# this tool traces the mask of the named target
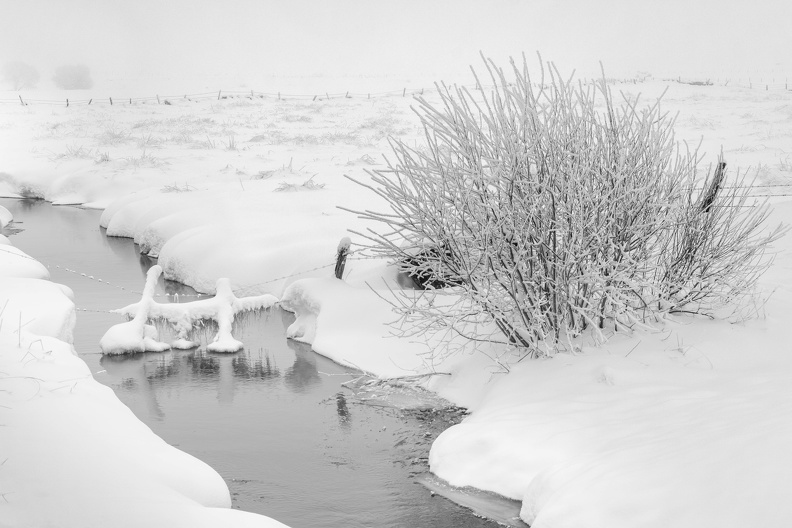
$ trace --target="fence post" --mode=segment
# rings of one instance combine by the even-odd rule
[[[67,97],[66,102],[66,107],[69,107],[69,100]]]
[[[129,100],[129,103],[131,106],[132,102],[131,97]]]
[[[112,107],[113,103],[112,97],[109,97],[110,103]]]
[[[20,102],[23,107],[25,104],[20,94],[19,96]]]
[[[90,105],[92,101],[92,97],[91,99],[89,99],[88,105]]]
[[[403,91],[403,98],[406,94],[406,86]]]
[[[350,250],[351,242],[350,237],[343,237],[340,241],[338,245],[336,258],[335,273],[335,277],[338,279],[342,279],[346,261],[348,255]]]
[[[160,99],[158,95],[156,96],[158,103],[159,105],[160,103]]]
[[[218,95],[217,99],[220,100],[221,96],[221,90],[218,91]]]

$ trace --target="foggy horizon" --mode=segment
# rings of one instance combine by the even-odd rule
[[[749,76],[753,73],[784,76],[792,73],[792,35],[788,28],[792,8],[782,0],[719,2],[708,0],[694,3],[672,0],[662,4],[624,0],[589,2],[584,0],[554,1],[493,0],[485,4],[468,0],[431,2],[412,0],[394,2],[351,0],[328,2],[297,0],[288,2],[244,0],[190,2],[186,0],[124,2],[117,0],[33,0],[7,5],[0,26],[0,64],[18,60],[33,65],[41,74],[39,88],[50,88],[53,71],[60,65],[84,64],[90,68],[97,87],[111,79],[118,85],[162,82],[243,84],[274,76],[303,76],[418,77],[452,81],[470,81],[469,65],[480,65],[480,52],[501,64],[524,53],[536,64],[536,53],[557,65],[564,74],[576,70],[580,76],[598,76],[601,60],[608,76],[630,77],[641,71],[656,76]]]

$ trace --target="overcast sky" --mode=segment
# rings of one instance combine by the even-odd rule
[[[45,80],[59,64],[85,63],[95,72],[126,78],[224,76],[255,79],[258,75],[379,75],[432,74],[446,76],[478,61],[478,50],[500,61],[511,55],[542,53],[544,59],[556,62],[563,69],[592,74],[602,60],[609,74],[620,77],[644,70],[659,75],[738,75],[761,71],[792,74],[792,0],[480,0],[51,0],[0,0],[0,63],[18,59],[37,66]]]

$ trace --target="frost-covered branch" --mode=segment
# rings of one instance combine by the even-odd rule
[[[660,102],[641,106],[638,99],[624,96],[617,102],[605,81],[589,86],[564,79],[554,67],[542,71],[542,82],[534,85],[524,58],[521,65],[512,61],[510,76],[491,61],[484,61],[492,92],[472,93],[465,88],[437,85],[441,103],[435,105],[419,96],[416,111],[424,126],[424,146],[414,146],[392,139],[393,156],[386,169],[369,171],[371,182],[359,182],[388,202],[385,211],[353,211],[372,225],[366,232],[357,232],[371,253],[394,261],[426,293],[409,298],[397,292],[392,306],[400,316],[397,331],[408,336],[451,333],[479,342],[502,341],[532,356],[542,355],[583,332],[642,327],[664,312],[692,308],[698,310],[736,300],[748,293],[768,263],[764,250],[784,232],[781,228],[765,233],[766,207],[752,207],[743,179],[726,187],[724,165],[698,187],[699,152],[680,147],[673,137],[674,118],[661,111]],[[453,302],[438,294],[453,291]]]

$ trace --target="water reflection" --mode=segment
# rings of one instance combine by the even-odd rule
[[[32,211],[34,208],[42,206],[50,206],[45,201],[41,199],[31,198],[21,198],[17,202],[21,211],[28,212]]]
[[[287,341],[288,348],[294,351],[295,357],[294,364],[286,370],[284,377],[287,386],[295,392],[305,392],[313,386],[321,382],[320,376],[316,364],[316,355],[307,345],[297,342]]]
[[[268,350],[259,349],[259,357],[251,362],[251,358],[249,354],[240,354],[232,358],[231,362],[234,376],[246,380],[253,380],[255,379],[268,380],[280,377],[281,374],[274,360],[268,352]]]
[[[150,382],[155,382],[158,380],[165,380],[171,377],[178,376],[180,371],[179,364],[176,358],[171,358],[161,357],[155,364],[155,368],[153,372],[146,375],[146,379]],[[146,370],[144,365],[144,371]]]
[[[196,352],[185,357],[186,362],[190,365],[193,378],[206,379],[216,378],[218,376],[221,369],[219,359],[202,352],[196,351]]]
[[[350,422],[350,413],[347,405],[346,396],[340,392],[336,394],[336,403],[338,419],[342,429],[349,430]]]
[[[138,257],[138,253],[136,245],[132,244],[129,239],[125,238],[110,236],[106,236],[106,229],[100,227],[99,231],[101,235],[100,239],[105,247],[109,248],[112,253],[118,258],[128,262],[133,261]]]
[[[143,253],[139,253],[138,259],[141,270],[144,277],[150,268],[157,264],[157,260]]]
[[[255,351],[243,350],[234,354],[221,354],[209,353],[202,348],[185,351],[170,351],[162,353],[135,354],[102,357],[100,363],[108,375],[118,380],[113,386],[120,391],[136,393],[151,402],[148,409],[155,409],[154,414],[161,418],[164,414],[156,402],[158,393],[164,390],[171,391],[197,385],[215,393],[218,401],[222,403],[232,403],[242,385],[253,383],[274,383],[282,380],[285,387],[295,393],[305,393],[324,381],[317,367],[317,356],[307,345],[283,340],[293,355],[292,364],[283,371],[279,365],[279,361],[268,347],[260,347]],[[344,398],[341,394],[337,404],[340,419],[345,422],[350,418]]]

